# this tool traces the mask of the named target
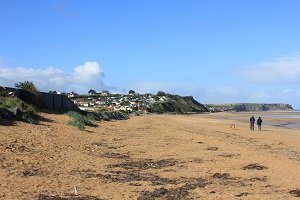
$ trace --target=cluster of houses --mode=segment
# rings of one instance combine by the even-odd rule
[[[152,103],[161,102],[167,101],[167,97],[163,96],[159,96],[151,94],[138,94],[131,90],[128,94],[110,94],[107,90],[100,93],[95,93],[87,95],[79,95],[75,93],[68,93],[67,95],[80,109],[89,111],[93,111],[99,109],[105,109],[109,110],[129,112],[138,111],[147,112]]]

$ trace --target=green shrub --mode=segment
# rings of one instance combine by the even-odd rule
[[[22,112],[21,119],[23,121],[28,123],[35,124],[38,120],[38,116],[35,112],[31,111],[24,111],[26,112]]]
[[[84,130],[85,128],[85,126],[98,126],[93,122],[97,121],[104,120],[104,121],[117,120],[125,120],[129,118],[127,114],[117,111],[104,111],[90,112],[86,112],[82,111],[80,112],[70,111],[66,113],[66,114],[72,118],[73,118],[73,121],[69,122],[68,124],[76,127],[80,129],[80,130]]]
[[[119,111],[97,111],[99,112],[94,112],[94,115],[96,115],[98,120],[110,121],[111,120],[127,120],[129,118],[127,114]]]
[[[0,97],[7,97],[8,96],[8,92],[6,90],[0,90]],[[1,89],[1,86],[0,88]]]
[[[39,117],[36,113],[36,112],[33,106],[24,102],[16,97],[5,97],[1,99],[0,104],[0,111],[1,109],[0,115],[8,119],[20,120],[28,123],[32,123],[33,124],[37,122]],[[10,109],[13,109],[11,108],[16,108],[16,112],[18,113],[12,114]]]
[[[23,111],[30,111],[35,112],[35,110],[33,106],[29,104],[26,103],[20,99],[16,97],[4,97],[0,103],[0,108],[4,108],[5,109],[13,107],[17,107],[21,109]]]
[[[73,118],[73,121],[69,122],[68,124],[79,128],[80,130],[84,130],[86,125],[91,126],[98,126],[94,123],[95,119],[96,118],[92,115],[94,114],[85,113],[83,112],[81,113],[73,111],[70,111],[66,113],[69,117]]]
[[[80,129],[81,130],[85,130],[85,125],[82,121],[78,120],[75,120],[68,122],[68,125],[74,126]]]

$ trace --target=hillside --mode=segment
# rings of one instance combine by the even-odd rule
[[[161,102],[157,102],[150,105],[149,110],[150,112],[157,113],[194,113],[205,112],[209,112],[208,108],[198,102],[191,96],[183,96],[167,94],[164,94],[165,98],[166,96],[166,101]]]
[[[209,110],[213,112],[232,111],[242,112],[253,111],[284,111],[293,110],[293,108],[291,105],[287,104],[265,104],[247,103],[241,103],[237,104],[207,104],[204,106],[208,107]]]
[[[119,111],[130,112],[128,113],[139,111],[154,113],[190,113],[209,112],[209,110],[203,105],[198,102],[191,96],[184,96],[174,95],[159,91],[157,94],[149,94],[151,93],[144,94],[140,94],[134,92],[130,94],[105,94],[83,95],[70,98],[79,108],[84,109],[94,110],[101,109],[111,109]]]

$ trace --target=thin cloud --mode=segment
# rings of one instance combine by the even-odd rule
[[[206,89],[204,94],[202,98],[204,101],[204,103],[227,103],[240,102],[241,100],[241,95],[239,89],[235,87],[229,86],[219,86],[221,87],[216,87],[208,88]]]
[[[281,91],[279,91],[277,95],[278,97],[279,98],[285,101],[291,101],[298,102],[298,101],[300,97],[300,89],[295,89],[287,88],[289,89],[284,89]]]
[[[50,8],[51,11],[55,13],[55,14],[62,15],[66,13],[66,8],[68,7],[69,3],[69,1],[65,0],[63,0],[52,4]]]
[[[271,101],[272,101],[272,97],[264,91],[258,91],[256,92],[251,94],[249,98],[250,100],[250,102],[261,103],[267,103]],[[276,102],[271,102],[274,103]]]
[[[43,69],[39,69],[23,67],[4,67],[0,66],[0,85],[7,86],[11,86],[15,83],[28,80],[33,82],[37,86],[39,90],[44,91],[54,90],[58,91],[65,92],[75,91],[81,93],[87,93],[89,89],[102,90],[106,88],[106,87],[103,81],[104,74],[102,69],[100,65],[96,62],[87,61],[83,64],[75,67],[72,72],[69,73],[57,68],[52,67],[48,67]]]
[[[271,82],[276,82],[291,83],[300,82],[300,53],[296,53],[296,54],[289,56],[277,58],[273,59],[273,60],[257,64],[258,65],[250,66],[247,70],[246,68],[242,74],[243,76],[250,80],[254,82],[259,82],[264,83]]]
[[[212,96],[226,97],[230,97],[237,96],[238,94],[238,89],[234,88],[235,87],[223,86],[225,87],[212,88],[207,90],[207,95]]]
[[[1,68],[4,64],[4,60],[0,55],[0,66]]]

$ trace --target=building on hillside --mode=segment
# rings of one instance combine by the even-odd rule
[[[67,93],[67,97],[70,98],[76,97],[79,96],[77,93],[73,92],[69,93]]]
[[[106,90],[105,90],[101,92],[101,96],[108,96],[109,94],[110,93]]]

